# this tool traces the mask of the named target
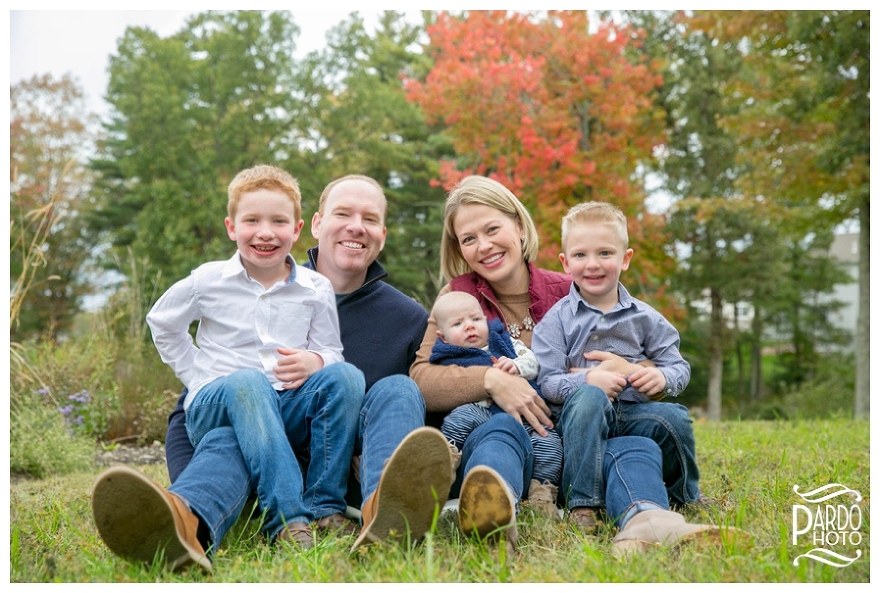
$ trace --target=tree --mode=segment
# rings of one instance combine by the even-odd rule
[[[359,173],[373,177],[385,187],[388,200],[388,239],[380,259],[398,288],[430,307],[439,289],[436,273],[442,224],[443,191],[430,185],[430,180],[438,175],[438,156],[451,151],[426,122],[418,105],[406,102],[401,77],[424,78],[431,64],[417,44],[425,28],[406,21],[400,13],[387,10],[381,14],[374,34],[368,33],[361,18],[354,14],[329,32],[327,48],[309,55],[303,62],[296,84],[304,96],[310,97],[307,119],[313,149],[306,157],[310,173],[304,176],[304,185],[311,184],[306,194],[316,201],[325,183],[344,174]]]
[[[431,122],[442,122],[458,156],[441,164],[439,183],[447,189],[468,174],[488,175],[510,188],[530,210],[544,239],[538,263],[558,267],[559,231],[562,216],[569,207],[584,200],[605,200],[618,205],[628,217],[631,240],[639,254],[629,274],[635,286],[661,297],[664,287],[661,279],[673,262],[663,251],[662,220],[647,213],[640,164],[652,158],[652,151],[663,141],[661,123],[649,97],[661,81],[656,66],[626,51],[642,41],[639,31],[605,20],[590,34],[586,11],[549,11],[545,16],[497,11],[473,11],[460,18],[441,13],[427,30],[430,36],[429,54],[435,62],[425,81],[407,80],[408,97],[422,107]]]
[[[301,150],[302,136],[294,124],[301,106],[291,90],[294,42],[298,29],[286,13],[238,12],[209,12],[193,16],[179,33],[164,39],[145,28],[128,28],[110,60],[110,80],[106,97],[113,109],[101,157],[92,164],[101,177],[95,194],[101,203],[92,225],[106,233],[117,253],[129,246],[140,256],[147,256],[153,270],[163,272],[158,288],[162,290],[206,260],[229,258],[232,248],[223,225],[226,208],[226,185],[239,170],[264,162],[277,163],[288,161]]]
[[[94,116],[88,113],[83,92],[68,74],[57,80],[47,74],[11,86],[10,126],[11,220],[10,282],[13,287],[26,274],[28,289],[23,297],[16,324],[10,329],[14,340],[20,340],[27,336],[40,334],[55,340],[68,328],[80,306],[82,297],[89,293],[84,264],[89,256],[91,246],[82,235],[81,213],[85,205],[90,177],[84,165],[85,154],[94,139]]]
[[[806,11],[730,12],[723,11],[696,15],[701,25],[721,38],[742,47],[748,72],[731,90],[731,98],[743,105],[739,117],[721,123],[739,135],[742,149],[737,159],[751,170],[751,180],[744,190],[758,196],[771,196],[802,207],[800,220],[829,227],[856,216],[859,223],[859,306],[855,347],[857,364],[855,416],[868,418],[869,408],[870,320],[869,275],[870,83],[870,20],[869,11]]]

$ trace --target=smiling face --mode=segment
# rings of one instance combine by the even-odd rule
[[[609,224],[595,223],[575,223],[569,230],[560,259],[566,273],[570,274],[577,285],[581,296],[591,305],[605,312],[610,311],[618,301],[618,284],[621,272],[628,269],[634,251],[625,247],[616,229]]]
[[[511,294],[525,292],[528,288],[528,269],[523,257],[522,239],[523,229],[520,223],[497,209],[479,204],[467,204],[460,207],[453,220],[452,226],[462,256],[472,270],[487,280],[494,289],[506,294]]]
[[[386,235],[385,221],[386,201],[381,190],[369,183],[359,180],[346,180],[335,185],[325,199],[322,212],[316,213],[312,220],[312,234],[318,241],[319,247],[317,265],[318,271],[330,279],[337,294],[348,293],[362,285],[367,269],[376,259],[384,246]]]
[[[225,223],[229,237],[236,242],[243,265],[250,277],[262,283],[267,287],[287,277],[289,273],[285,260],[294,242],[298,239],[303,223],[295,217],[294,203],[288,195],[279,190],[259,189],[254,191],[243,193],[237,205],[234,220],[227,216]]]
[[[488,321],[476,299],[469,294],[461,292],[450,292],[439,297],[433,309],[433,313],[438,326],[437,336],[448,344],[463,347],[482,348],[488,344]]]

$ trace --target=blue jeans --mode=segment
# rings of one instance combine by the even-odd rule
[[[668,501],[665,487],[662,480],[662,455],[659,446],[651,439],[635,436],[625,436],[609,439],[606,445],[603,463],[603,471],[606,487],[605,497],[606,505],[606,514],[622,529],[630,518],[639,512],[647,510],[668,510]]]
[[[451,489],[450,498],[459,498],[461,485],[467,472],[479,465],[485,465],[495,470],[506,482],[513,492],[517,501],[522,497],[524,490],[531,480],[534,459],[532,445],[528,434],[522,424],[508,413],[496,414],[474,430],[466,440],[462,453],[461,463],[457,471],[457,478]]]
[[[699,473],[696,463],[695,442],[692,425],[686,408],[678,404],[659,402],[635,403],[616,401],[613,405],[601,389],[585,384],[569,396],[563,406],[556,428],[563,440],[564,453],[562,487],[569,508],[584,506],[596,507],[605,505],[605,479],[603,469],[605,447],[610,438],[624,436],[641,436],[649,438],[658,444],[662,453],[663,477],[669,500],[676,503],[691,503],[699,498]]]
[[[376,382],[365,395],[361,410],[355,454],[361,454],[360,471],[362,501],[366,499],[377,489],[384,464],[407,434],[424,425],[426,407],[422,396],[414,381],[405,375],[392,375]]]
[[[264,528],[272,540],[287,523],[298,521],[308,522],[316,518],[344,511],[347,475],[357,433],[358,416],[364,393],[363,372],[346,363],[337,363],[314,373],[297,389],[276,391],[263,373],[252,369],[238,371],[212,382],[201,389],[186,411],[187,430],[195,448],[215,428],[231,426],[262,509],[267,513]],[[309,462],[303,491],[303,475],[293,450],[309,450]],[[178,491],[195,508],[193,500]]]

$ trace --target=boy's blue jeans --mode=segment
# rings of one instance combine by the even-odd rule
[[[609,439],[606,446],[603,464],[603,471],[606,487],[605,498],[606,514],[622,529],[630,518],[639,512],[649,510],[668,510],[668,501],[665,487],[662,480],[662,455],[659,447],[652,439],[636,436],[624,436]]]
[[[221,427],[208,432],[197,446],[191,460],[169,489],[187,500],[208,531],[214,550],[219,545],[227,532],[235,523],[244,508],[252,488],[252,483],[234,432],[228,427]],[[359,415],[356,450],[361,452],[361,488],[364,499],[376,489],[385,462],[404,437],[413,430],[424,425],[425,407],[424,401],[414,382],[405,375],[394,375],[376,382],[364,397],[363,406],[353,408]],[[351,458],[350,454],[345,461],[347,477]]]
[[[337,363],[326,367],[310,376],[299,388],[277,392],[263,373],[252,369],[238,371],[214,381],[202,388],[186,410],[186,428],[195,449],[216,429],[231,427],[245,468],[256,493],[261,507],[266,513],[264,528],[272,540],[287,523],[298,521],[309,522],[317,518],[343,511],[348,472],[358,428],[358,417],[364,393],[364,373],[347,363]],[[221,467],[238,461],[225,459],[204,470],[203,480],[223,482]],[[309,450],[309,462],[304,481],[294,450]],[[192,503],[203,495],[189,496],[173,486],[172,490]]]
[[[659,402],[635,403],[617,401],[613,404],[599,387],[584,385],[569,396],[563,406],[556,428],[563,440],[564,455],[563,474],[561,488],[569,509],[584,506],[594,507],[606,505],[606,480],[603,470],[606,446],[611,438],[623,436],[640,436],[649,438],[659,445],[662,455],[662,479],[666,486],[669,501],[682,504],[697,501],[700,495],[698,484],[699,472],[696,463],[695,442],[692,425],[686,408],[678,404]]]

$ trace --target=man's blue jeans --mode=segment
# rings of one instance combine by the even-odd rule
[[[475,429],[466,440],[462,453],[461,463],[458,469],[457,478],[451,489],[450,498],[458,498],[464,477],[471,469],[479,465],[485,465],[495,470],[506,482],[511,489],[517,501],[521,499],[525,488],[530,482],[533,470],[534,454],[529,436],[522,424],[508,413],[494,414],[490,419]]]
[[[603,473],[606,486],[605,499],[607,516],[622,529],[627,521],[638,512],[649,510],[669,510],[666,489],[662,480],[662,455],[659,446],[651,439],[635,436],[624,436],[609,439],[606,445],[603,463]]]
[[[298,521],[308,522],[317,518],[344,511],[347,476],[357,434],[358,416],[364,393],[363,372],[346,363],[336,363],[314,373],[299,388],[277,392],[263,373],[252,369],[238,371],[214,381],[201,389],[186,411],[187,430],[195,448],[214,429],[231,426],[260,505],[266,514],[264,528],[272,540],[287,523]],[[294,450],[309,449],[309,461],[303,493],[303,477]],[[183,496],[195,507],[194,500],[175,489],[171,489]]]
[[[385,462],[408,433],[424,425],[425,417],[425,402],[414,381],[405,375],[392,375],[376,382],[365,395],[359,418],[358,437],[354,452],[361,455],[360,468],[361,493],[363,502],[377,489]]]
[[[658,444],[662,453],[662,478],[666,486],[669,501],[676,503],[692,503],[700,497],[698,484],[699,472],[696,463],[695,442],[692,425],[686,408],[678,404],[659,402],[633,403],[617,401],[613,404],[599,387],[584,385],[569,396],[562,409],[557,428],[563,440],[564,458],[562,488],[569,509],[582,506],[595,507],[605,505],[605,478],[603,470],[605,447],[611,438],[623,436],[644,436]]]

